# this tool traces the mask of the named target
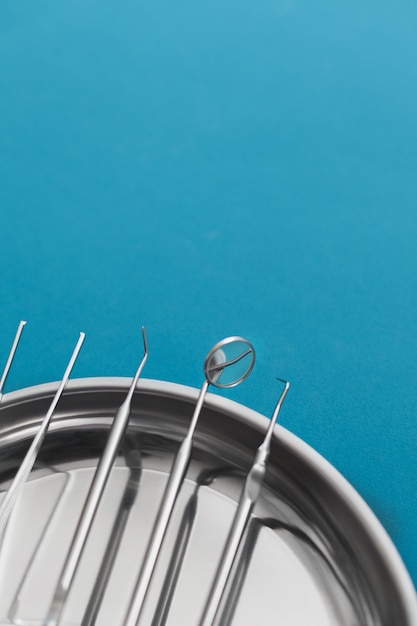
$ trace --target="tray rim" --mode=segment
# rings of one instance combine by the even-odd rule
[[[273,439],[281,441],[291,452],[296,457],[303,462],[314,467],[324,481],[333,489],[343,495],[354,515],[365,530],[372,535],[375,545],[397,584],[397,590],[409,619],[408,626],[417,626],[417,594],[411,577],[395,545],[380,521],[364,499],[350,482],[321,454],[306,442],[278,423],[274,428]],[[270,418],[233,400],[208,392],[204,404],[212,410],[239,416],[243,420],[260,431],[265,430],[265,424]],[[103,376],[70,379],[63,394],[79,393],[103,390],[124,392],[131,384],[131,377],[108,377]],[[175,397],[193,403],[198,399],[199,389],[181,384],[153,379],[140,378],[136,390],[140,392],[160,395],[166,397]],[[54,394],[59,384],[59,380],[27,387],[3,394],[0,404],[0,413],[9,407]],[[2,434],[0,424],[0,439]]]

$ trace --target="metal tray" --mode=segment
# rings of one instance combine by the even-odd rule
[[[308,445],[278,425],[275,432],[266,478],[229,586],[221,623],[237,626],[252,626],[257,621],[288,626],[417,626],[417,606],[414,588],[393,544],[369,508],[342,476]],[[71,381],[60,401],[37,462],[4,534],[0,555],[0,624],[42,625],[112,419],[127,390],[130,378],[94,378]],[[121,626],[178,444],[185,435],[199,391],[170,383],[143,379],[135,392],[129,425],[62,617],[62,626],[85,625],[87,613],[97,626]],[[216,395],[208,394],[196,434],[192,459],[156,569],[140,624],[152,626],[197,626],[244,480],[267,426],[267,419],[250,409]],[[58,386],[52,383],[5,394],[0,410],[0,490],[6,490]]]

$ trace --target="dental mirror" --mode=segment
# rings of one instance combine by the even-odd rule
[[[253,346],[245,339],[235,336],[224,339],[214,345],[207,355],[204,364],[205,380],[200,390],[198,398],[187,434],[180,447],[175,458],[165,491],[154,525],[139,575],[137,579],[123,626],[137,626],[146,597],[152,576],[174,507],[190,461],[193,444],[193,437],[208,388],[210,384],[219,388],[228,388],[236,386],[248,376],[253,368],[255,360],[255,352]]]
[[[246,339],[239,337],[229,337],[219,342],[211,349],[206,358],[204,366],[204,371],[207,381],[214,386],[220,388],[228,388],[236,386],[249,376],[254,366],[255,360],[255,352],[253,346]]]

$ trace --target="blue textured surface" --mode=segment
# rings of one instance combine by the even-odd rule
[[[274,376],[288,377],[293,385],[282,413],[282,423],[317,449],[347,477],[370,504],[394,540],[415,582],[417,578],[417,460],[417,73],[416,2],[397,1],[335,3],[280,0],[192,2],[74,1],[70,3],[17,1],[0,7],[0,205],[1,209],[0,360],[5,358],[19,318],[29,319],[7,390],[60,378],[80,329],[88,333],[74,376],[131,375],[141,352],[139,325],[147,325],[151,354],[145,376],[200,386],[204,354],[220,337],[237,333],[248,337],[256,345],[258,358],[252,377],[229,396],[269,416],[279,391]]]

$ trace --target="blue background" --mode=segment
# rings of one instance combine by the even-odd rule
[[[227,395],[270,416],[279,390],[275,375],[293,382],[280,422],[324,454],[354,485],[382,520],[417,582],[416,502],[417,390],[417,4],[413,1],[247,0],[178,1],[76,0],[69,2],[15,0],[0,7],[0,350],[4,361],[19,319],[29,320],[5,391],[60,378],[80,329],[88,335],[73,376],[131,375],[141,354],[140,324],[147,326],[151,355],[144,375],[200,387],[204,355],[215,341],[230,334],[243,334],[256,345],[257,363],[251,379]]]

